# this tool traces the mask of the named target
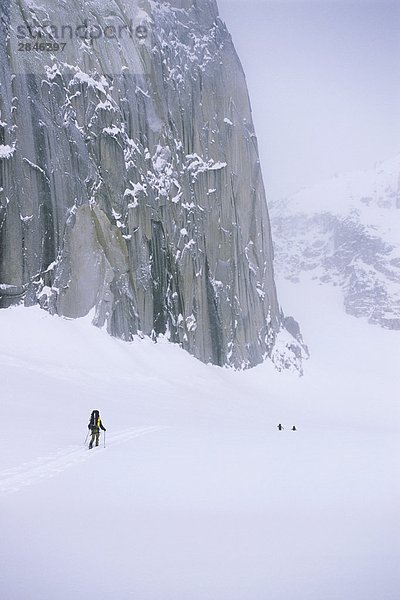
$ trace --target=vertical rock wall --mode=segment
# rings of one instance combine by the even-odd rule
[[[37,303],[57,314],[79,318],[95,308],[95,324],[128,341],[137,333],[154,336],[165,334],[203,361],[247,368],[260,362],[271,353],[282,321],[274,285],[270,227],[245,77],[225,25],[220,21],[214,0],[161,2],[153,1],[93,0],[84,4],[79,0],[56,3],[52,0],[12,0],[2,12],[0,38],[0,300],[2,308],[16,302]],[[29,33],[41,31],[42,37],[36,39],[50,44],[66,42],[64,49],[18,51],[18,43],[36,43]]]

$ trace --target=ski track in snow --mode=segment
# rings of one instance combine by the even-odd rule
[[[33,461],[24,463],[18,467],[4,470],[0,472],[0,496],[4,496],[10,494],[20,491],[43,480],[53,478],[71,467],[84,462],[98,455],[98,450],[104,446],[101,439],[99,449],[94,448],[89,452],[88,447],[76,446],[70,446],[45,457],[40,457]],[[113,447],[127,442],[135,438],[167,429],[165,426],[152,426],[141,428],[132,428],[111,434],[106,437],[106,448]]]

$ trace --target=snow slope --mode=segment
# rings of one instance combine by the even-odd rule
[[[312,354],[303,378],[291,373],[277,373],[269,363],[243,373],[202,364],[175,345],[139,340],[126,344],[89,325],[90,318],[71,321],[52,316],[36,307],[0,310],[1,445],[0,460],[0,597],[4,600],[117,600],[395,600],[400,586],[398,567],[400,533],[398,523],[399,414],[397,401],[399,352],[398,333],[377,327],[343,313],[339,290],[310,281],[300,286],[282,280],[279,292],[286,310],[296,312]],[[83,445],[91,409],[100,408],[107,429],[106,447],[88,451]],[[275,426],[281,421],[286,429],[279,433]],[[298,432],[289,430],[296,423]]]

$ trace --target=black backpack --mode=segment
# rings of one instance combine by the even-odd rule
[[[98,427],[99,415],[99,411],[97,410],[93,410],[91,414],[90,420],[89,424],[90,428],[96,428]]]

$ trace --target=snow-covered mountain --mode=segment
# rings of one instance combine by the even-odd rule
[[[230,37],[213,0],[129,0],[60,1],[48,0],[11,0],[1,4],[0,41],[0,305],[4,307],[23,301],[28,307],[37,303],[52,313],[73,318],[82,317],[95,308],[94,323],[125,341],[140,333],[153,337],[164,334],[203,361],[240,367],[253,366],[277,351],[279,364],[297,363],[302,349],[285,329],[276,346],[275,341],[285,322],[278,304],[273,274],[270,227],[245,77]],[[287,360],[278,349],[289,346],[297,351]]]
[[[400,156],[375,165],[372,170],[337,176],[316,186],[303,190],[284,200],[272,203],[270,208],[275,248],[275,269],[277,273],[293,281],[298,281],[306,275],[323,283],[328,282],[340,287],[343,293],[344,305],[347,312],[352,315],[367,318],[369,322],[391,329],[400,329]]]

